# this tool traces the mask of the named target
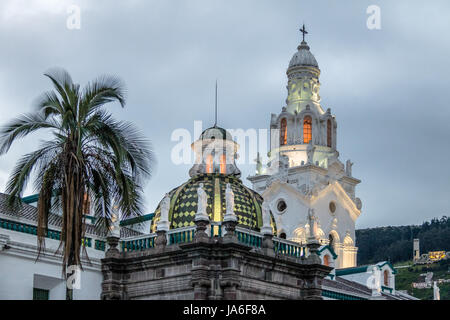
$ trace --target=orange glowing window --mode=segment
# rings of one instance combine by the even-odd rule
[[[281,120],[280,131],[280,145],[286,145],[287,143],[287,122],[286,118],[284,118]]]
[[[213,157],[212,155],[208,155],[206,159],[206,173],[213,173]]]
[[[306,116],[304,119],[303,128],[303,136],[304,144],[309,144],[309,143],[312,139],[312,120],[310,116]]]
[[[327,123],[327,145],[328,147],[332,147],[332,125],[331,120],[328,120]]]
[[[327,255],[324,256],[324,260],[323,264],[326,266],[330,266],[329,256]]]
[[[226,174],[226,157],[223,153],[220,158],[220,173],[222,174]]]
[[[388,270],[385,270],[384,273],[384,286],[388,287],[389,285],[389,275]]]

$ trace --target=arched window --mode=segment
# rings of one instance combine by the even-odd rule
[[[287,143],[287,120],[288,119],[284,118],[281,120],[280,131],[280,145],[286,145]]]
[[[206,159],[206,173],[213,173],[213,157],[212,155],[208,155]]]
[[[385,270],[384,273],[384,286],[388,287],[389,285],[389,274],[388,270]]]
[[[224,154],[222,154],[220,158],[220,173],[222,174],[226,174],[226,155]]]
[[[330,260],[329,255],[325,255],[324,257],[323,264],[326,266],[330,266]]]
[[[303,136],[304,144],[309,144],[309,143],[312,139],[312,120],[310,116],[306,116],[304,119],[303,124]]]
[[[328,120],[327,123],[327,146],[331,148],[332,146],[332,125],[331,120]]]

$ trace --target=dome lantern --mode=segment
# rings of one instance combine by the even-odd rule
[[[237,157],[237,153],[239,146],[232,138],[231,134],[226,130],[220,127],[214,126],[203,131],[198,140],[194,142],[191,146],[195,154],[195,162],[189,173],[191,177],[202,174],[214,174],[233,175],[239,177],[241,173],[237,167],[235,161]]]

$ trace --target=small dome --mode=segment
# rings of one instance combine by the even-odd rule
[[[226,197],[225,199],[226,186],[229,182],[235,196],[235,213],[238,219],[238,226],[252,230],[259,231],[262,226],[262,207],[263,198],[256,192],[244,186],[241,180],[237,177],[217,174],[203,174],[192,178],[184,184],[176,188],[169,192],[170,202],[169,219],[170,229],[174,229],[195,226],[194,220],[197,209],[198,196],[197,190],[202,182],[207,196],[207,211],[211,221],[223,221],[223,218],[226,213]],[[160,220],[161,210],[158,204],[151,226],[151,232],[156,232],[156,223]],[[271,213],[271,221],[276,235],[276,227],[274,218]]]
[[[219,139],[229,140],[233,141],[231,134],[226,130],[222,128],[214,126],[205,130],[200,136],[200,140]]]
[[[308,66],[312,67],[319,68],[317,61],[314,56],[310,51],[310,47],[308,46],[306,42],[303,41],[298,47],[298,52],[294,54],[290,62],[289,67],[290,68],[298,66]]]

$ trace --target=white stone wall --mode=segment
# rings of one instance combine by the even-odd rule
[[[3,229],[0,229],[0,234],[3,240],[7,239],[5,248],[4,244],[0,250],[0,289],[0,300],[8,300],[12,299],[29,300],[33,298],[33,287],[49,290],[49,299],[54,300],[65,300],[65,281],[63,278],[61,264],[62,259],[60,255],[55,255],[54,253],[58,247],[60,241],[46,239],[46,251],[37,262],[36,259],[37,254],[36,245],[36,236]],[[100,299],[102,278],[100,262],[100,258],[104,256],[104,252],[88,248],[88,255],[93,265],[89,266],[88,262],[84,259],[83,265],[84,271],[81,272],[80,290],[74,290],[74,299],[79,300],[95,300]]]

